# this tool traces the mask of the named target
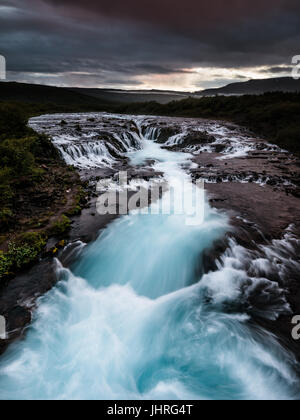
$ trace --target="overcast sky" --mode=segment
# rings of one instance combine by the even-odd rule
[[[7,58],[8,80],[13,80],[64,86],[109,87],[107,88],[198,90],[208,87],[220,86],[233,81],[241,81],[254,78],[289,76],[292,57],[300,54],[300,0],[294,0],[100,0],[0,0],[0,53]]]

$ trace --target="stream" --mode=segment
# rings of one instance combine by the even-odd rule
[[[299,377],[295,373],[296,362],[293,355],[282,347],[274,335],[253,323],[249,311],[243,310],[243,305],[257,285],[267,284],[263,292],[281,296],[280,288],[267,279],[249,277],[243,266],[243,259],[247,259],[247,252],[232,241],[219,263],[217,270],[204,273],[201,256],[231,229],[227,214],[212,208],[205,196],[203,203],[203,219],[198,223],[186,223],[191,214],[187,207],[182,215],[175,212],[176,194],[172,201],[166,190],[160,199],[149,205],[149,214],[133,211],[118,218],[101,231],[96,241],[87,245],[78,241],[76,259],[68,269],[56,260],[57,286],[39,300],[33,322],[24,339],[12,345],[0,360],[0,399],[175,399],[182,400],[299,399]],[[185,152],[167,150],[157,140],[159,132],[146,117],[118,117],[105,115],[105,120],[133,121],[136,128],[122,135],[120,127],[113,135],[114,143],[109,146],[93,137],[100,135],[90,128],[80,136],[85,141],[74,143],[75,134],[53,136],[54,141],[67,162],[87,171],[91,168],[114,165],[118,154],[129,159],[131,167],[140,168],[144,165],[161,174],[171,190],[184,181],[188,203],[192,203],[194,187],[187,169],[192,167],[192,150]],[[279,303],[264,307],[268,317],[277,316],[288,306],[282,298]],[[249,150],[249,143],[242,149],[240,141],[235,147],[231,144],[224,153],[236,155]],[[39,117],[32,122],[42,128],[47,117]],[[170,208],[170,214],[160,214],[159,208]],[[181,135],[172,135],[171,140],[175,145]]]

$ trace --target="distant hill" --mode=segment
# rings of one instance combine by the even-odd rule
[[[292,78],[286,77],[279,77],[281,78],[261,79],[257,79],[246,81],[248,82],[233,83],[221,88],[208,89],[195,93],[198,95],[204,96],[223,95],[233,95],[256,94],[262,94],[268,92],[274,92],[278,91],[285,92],[300,92],[300,80],[296,80]]]
[[[13,102],[18,102],[38,104],[54,104],[61,107],[75,107],[85,109],[100,109],[106,106],[109,100],[102,98],[98,99],[82,93],[81,92],[77,92],[67,88],[54,87],[41,85],[10,82],[0,82],[0,101]]]
[[[29,84],[13,82],[0,82],[0,101],[20,102],[46,104],[50,103],[55,105],[68,107],[73,106],[89,109],[94,108],[96,110],[100,107],[116,104],[130,103],[149,102],[155,101],[161,104],[165,104],[175,100],[181,100],[193,95],[190,93],[178,92],[174,91],[146,90],[132,91],[112,89],[82,88],[74,88],[56,87],[34,84]]]
[[[179,92],[175,91],[145,90],[130,91],[124,90],[110,89],[84,88],[71,88],[72,91],[83,94],[105,101],[110,101],[118,103],[129,103],[150,102],[154,101],[161,104],[165,104],[175,100],[175,101],[184,99],[192,95],[192,93]]]
[[[64,87],[57,87],[34,84],[30,84],[11,82],[0,82],[0,101],[5,102],[18,102],[32,104],[39,104],[43,106],[52,104],[60,108],[65,108],[69,110],[75,109],[85,111],[113,111],[116,106],[126,104],[130,104],[156,102],[163,105],[175,101],[180,101],[189,98],[197,98],[205,96],[226,95],[242,95],[246,94],[253,95],[276,91],[287,92],[300,92],[300,80],[295,80],[291,78],[275,78],[271,79],[255,80],[238,83],[233,83],[221,88],[209,89],[193,93],[176,91],[150,90],[131,90],[111,89]]]

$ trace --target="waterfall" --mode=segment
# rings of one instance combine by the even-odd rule
[[[24,340],[11,346],[0,362],[0,398],[7,399],[268,399],[299,399],[299,379],[294,372],[297,364],[293,356],[279,344],[275,336],[251,322],[253,314],[268,319],[276,319],[280,314],[289,312],[283,289],[266,277],[269,271],[276,270],[276,257],[280,251],[276,242],[262,249],[263,257],[256,251],[248,251],[231,239],[227,249],[216,262],[216,269],[205,274],[202,265],[205,252],[230,229],[227,216],[213,209],[205,202],[204,222],[195,226],[186,225],[186,214],[177,215],[172,204],[170,214],[143,214],[133,212],[116,220],[105,229],[94,243],[86,246],[80,244],[76,260],[70,269],[66,269],[57,261],[58,285],[40,300],[31,326]],[[132,165],[140,165],[151,158],[154,162],[153,169],[163,172],[169,187],[183,180],[192,188],[192,181],[183,168],[191,164],[190,153],[171,152],[155,142],[160,129],[148,127],[146,117],[137,117],[134,121],[138,130],[122,135],[118,132],[115,136]],[[68,163],[89,167],[113,158],[102,142],[83,144],[66,138],[62,140],[53,139]],[[166,192],[159,202],[150,206],[160,208],[168,204],[169,197]],[[294,240],[288,232],[283,240],[292,250]],[[259,306],[255,302],[253,296],[259,296]]]

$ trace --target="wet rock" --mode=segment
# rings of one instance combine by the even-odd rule
[[[300,189],[298,188],[299,189],[292,190],[291,193],[294,197],[300,198]]]
[[[276,179],[274,178],[270,178],[272,179],[267,180],[266,184],[271,186],[275,186],[277,183]]]
[[[204,251],[202,255],[202,264],[203,274],[206,274],[210,272],[215,271],[219,268],[218,267],[217,265],[219,260],[226,250],[228,246],[228,241],[225,237],[225,239],[221,240],[215,242],[211,248]]]
[[[6,323],[6,331],[7,337],[4,341],[0,339],[0,355],[5,352],[9,344],[22,335],[24,330],[27,325],[29,325],[32,319],[31,311],[28,308],[20,306],[16,306],[6,313],[1,313],[5,317]]]
[[[1,290],[0,299],[0,314],[4,316],[7,322],[8,337],[7,340],[1,340],[0,345],[0,354],[5,351],[9,344],[21,336],[25,328],[31,321],[31,311],[35,308],[36,300],[50,290],[56,284],[57,280],[55,272],[55,265],[52,259],[45,259],[32,268],[28,271],[10,280],[6,286]]]
[[[17,306],[11,310],[8,314],[7,318],[6,319],[7,323],[7,327],[8,333],[11,332],[22,329],[28,324],[31,322],[31,311],[27,308],[19,306]]]
[[[160,132],[157,141],[158,143],[162,144],[166,143],[169,139],[169,138],[174,136],[180,133],[181,132],[179,128],[175,127],[162,127],[160,130]]]
[[[192,131],[184,138],[183,142],[181,142],[180,146],[182,147],[186,147],[194,145],[198,145],[209,144],[215,142],[215,137],[211,135],[204,131],[203,132],[197,131]]]
[[[226,149],[226,145],[224,144],[217,144],[214,148],[216,153],[221,153]]]

